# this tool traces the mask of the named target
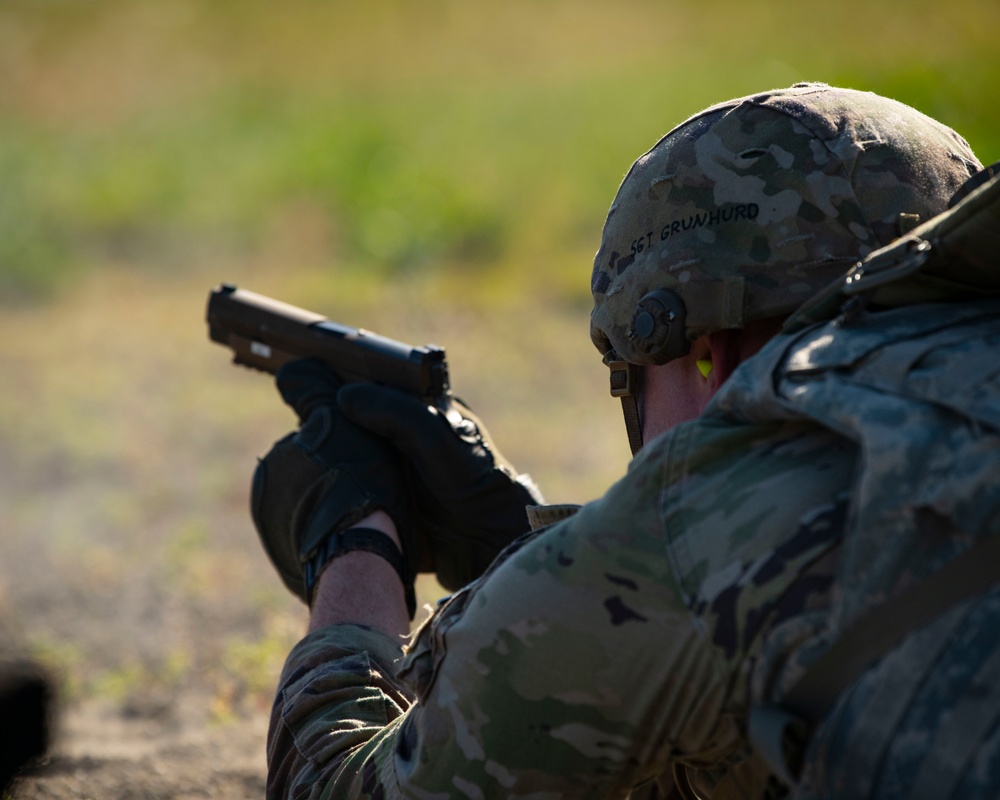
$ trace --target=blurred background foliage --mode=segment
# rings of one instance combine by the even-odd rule
[[[502,273],[502,282],[586,301],[586,270],[607,204],[628,163],[671,126],[710,102],[800,80],[817,80],[879,91],[914,105],[963,132],[984,156],[996,155],[999,82],[994,32],[1000,7],[988,0],[937,2],[845,2],[820,6],[788,2],[682,2],[562,0],[465,3],[454,0],[345,2],[232,0],[184,1],[7,0],[0,9],[0,284],[7,296],[44,296],[70,285],[70,276],[114,262],[149,271],[150,281],[163,272],[260,264],[364,272],[378,281],[411,273]]]
[[[285,646],[300,632],[301,611],[279,586],[255,543],[245,506],[252,459],[294,423],[263,376],[229,368],[225,352],[207,343],[202,315],[209,287],[227,280],[401,339],[447,346],[455,386],[484,418],[510,460],[536,477],[552,502],[580,501],[597,495],[626,468],[628,452],[618,410],[606,393],[606,373],[588,340],[589,270],[607,208],[629,164],[676,123],[715,101],[809,79],[877,91],[908,103],[963,132],[985,163],[1000,158],[999,4],[994,0],[842,0],[836,4],[733,0],[479,0],[5,0],[0,6],[0,529],[4,533],[0,599],[15,607],[36,646],[76,676],[67,685],[124,697],[154,676],[168,696],[200,675],[228,711],[242,693],[269,684]]]

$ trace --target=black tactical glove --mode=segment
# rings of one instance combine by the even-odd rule
[[[409,462],[415,494],[413,501],[440,584],[453,591],[477,578],[505,546],[529,529],[525,506],[543,502],[540,493],[527,476],[519,476],[495,448],[482,424],[461,402],[451,399],[447,411],[432,407],[413,395],[375,384],[351,384],[343,387],[336,398],[346,418],[390,441]]]
[[[286,364],[276,375],[277,388],[285,401],[299,416],[300,430],[278,441],[259,463],[254,475],[251,502],[252,517],[266,551],[286,586],[308,604],[320,569],[335,556],[353,549],[376,552],[391,562],[403,580],[411,618],[415,609],[413,583],[421,551],[410,516],[404,467],[397,452],[385,441],[344,418],[335,401],[341,383],[320,361],[304,360]],[[403,545],[402,558],[390,538],[376,532],[340,534],[375,510],[384,510],[393,519]]]

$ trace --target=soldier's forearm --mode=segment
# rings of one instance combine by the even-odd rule
[[[325,626],[348,623],[365,625],[392,636],[405,636],[409,630],[409,617],[402,583],[394,568],[380,556],[365,551],[354,551],[334,559],[323,571],[317,585],[310,616],[309,632]],[[399,538],[391,518],[383,512],[377,511],[359,523],[358,527],[373,528],[387,534],[399,547]]]

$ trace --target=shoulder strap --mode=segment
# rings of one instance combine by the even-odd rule
[[[905,638],[951,608],[982,593],[1000,580],[1000,534],[980,540],[933,575],[912,585],[854,623],[805,673],[785,697],[781,706],[763,706],[751,710],[749,722],[750,736],[755,746],[778,776],[788,783],[794,783],[799,766],[795,761],[795,753],[815,727],[826,717],[839,695],[877,661],[887,654]]]

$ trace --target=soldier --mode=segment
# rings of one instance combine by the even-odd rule
[[[577,509],[543,507],[535,487],[503,460],[478,420],[458,402],[442,410],[382,386],[338,383],[314,363],[298,362],[278,373],[278,390],[299,415],[301,430],[277,443],[257,467],[252,500],[255,525],[285,584],[310,605],[310,633],[289,655],[275,702],[269,739],[269,796],[375,797],[772,797],[995,797],[1000,787],[1000,592],[988,590],[999,570],[1000,490],[1000,276],[972,239],[999,235],[993,181],[943,216],[949,201],[983,167],[958,134],[904,105],[869,93],[802,84],[713,106],[671,131],[631,167],[611,208],[593,268],[592,339],[609,365],[635,457],[626,475],[601,499]],[[431,569],[453,593],[406,644],[413,605],[412,576]]]

